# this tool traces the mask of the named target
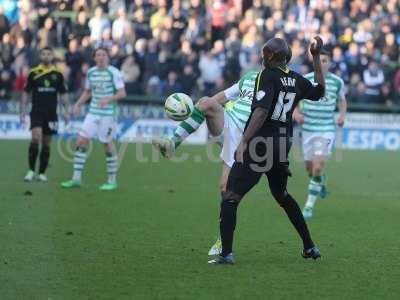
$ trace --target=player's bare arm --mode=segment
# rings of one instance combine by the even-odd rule
[[[235,154],[235,158],[237,162],[243,163],[243,153],[246,151],[248,143],[255,135],[260,128],[261,128],[264,123],[266,119],[268,114],[268,110],[264,108],[260,107],[257,107],[252,114],[252,115],[250,119],[249,124],[245,131],[244,130],[243,136]]]
[[[343,127],[344,126],[346,111],[347,113],[347,102],[346,98],[343,97],[339,102],[338,105],[339,112],[339,116],[337,120],[337,124],[339,127]]]
[[[224,106],[228,101],[228,99],[227,99],[225,94],[224,91],[221,91],[219,92],[210,98],[213,100],[217,102],[222,106]]]
[[[70,117],[70,110],[68,94],[66,93],[62,93],[64,94],[60,94],[60,98],[62,105],[63,103],[64,109],[64,113],[63,118],[64,116],[64,121],[67,123],[69,121]]]
[[[126,97],[126,93],[125,88],[122,88],[117,90],[116,94],[115,94],[111,96],[106,97],[100,100],[99,103],[100,107],[104,107],[108,105],[109,103],[114,101],[118,101]]]
[[[301,111],[299,107],[298,106],[294,109],[293,114],[293,119],[299,124],[303,124],[304,122],[304,116]]]
[[[73,108],[73,114],[75,117],[79,115],[81,105],[88,101],[90,99],[91,95],[91,90],[85,89],[82,94],[74,105]]]
[[[323,45],[322,39],[318,36],[314,37],[315,41],[310,44],[310,52],[313,58],[314,76],[314,81],[318,84],[308,93],[307,98],[308,99],[316,101],[320,99],[325,93],[325,80],[322,68],[320,56]]]

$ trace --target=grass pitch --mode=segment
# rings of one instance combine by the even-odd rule
[[[219,205],[218,186],[220,164],[205,160],[205,147],[183,147],[192,157],[187,163],[174,163],[164,160],[157,162],[138,162],[137,157],[150,158],[152,151],[149,145],[140,150],[129,144],[119,174],[119,191],[106,193],[98,191],[98,186],[105,181],[105,163],[102,148],[97,144],[86,165],[83,188],[65,191],[58,186],[61,181],[70,178],[72,165],[60,157],[59,151],[53,147],[48,183],[24,183],[22,179],[26,170],[27,142],[1,141],[0,202],[0,299],[400,299],[400,194],[398,170],[400,163],[399,153],[344,151],[342,162],[331,162],[328,169],[330,197],[317,203],[315,218],[308,222],[314,239],[321,249],[323,259],[319,261],[305,261],[300,257],[301,243],[283,212],[267,192],[264,179],[243,201],[240,208],[236,238],[234,247],[237,261],[235,266],[207,266],[207,252],[217,234]],[[307,193],[307,179],[301,162],[291,164],[294,176],[290,181],[289,188],[302,207]]]

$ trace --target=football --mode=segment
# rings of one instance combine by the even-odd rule
[[[192,99],[187,95],[183,93],[173,93],[166,99],[164,108],[167,115],[170,119],[177,121],[181,121],[187,119],[191,114],[193,110],[194,106]]]

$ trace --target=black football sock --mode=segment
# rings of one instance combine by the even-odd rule
[[[32,142],[31,142],[29,146],[28,154],[28,158],[29,166],[30,170],[35,171],[36,162],[39,150],[39,146],[38,143]]]
[[[238,204],[236,201],[230,200],[222,200],[221,204],[220,219],[220,232],[222,244],[222,256],[226,256],[232,252],[233,238],[234,232],[236,225],[236,216]]]
[[[300,236],[303,242],[304,249],[308,249],[314,247],[314,244],[312,240],[306,223],[303,216],[300,208],[294,198],[289,194],[287,194],[283,202],[281,205]]]
[[[50,147],[47,145],[42,145],[41,151],[40,154],[40,159],[39,174],[44,174],[48,166],[48,164],[50,156]]]

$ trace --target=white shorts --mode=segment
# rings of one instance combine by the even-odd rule
[[[222,150],[220,156],[223,161],[230,167],[232,167],[234,160],[234,154],[241,140],[243,133],[235,124],[226,112],[224,112],[224,127],[222,135],[223,135],[223,145]]]
[[[302,131],[302,144],[303,150],[304,160],[308,161],[312,161],[316,156],[329,158],[332,153],[333,146],[335,142],[335,132],[310,132]]]
[[[89,139],[96,138],[102,143],[108,143],[112,141],[116,130],[116,121],[114,116],[103,116],[95,115],[88,113],[83,122],[82,126],[79,132],[79,135]]]

